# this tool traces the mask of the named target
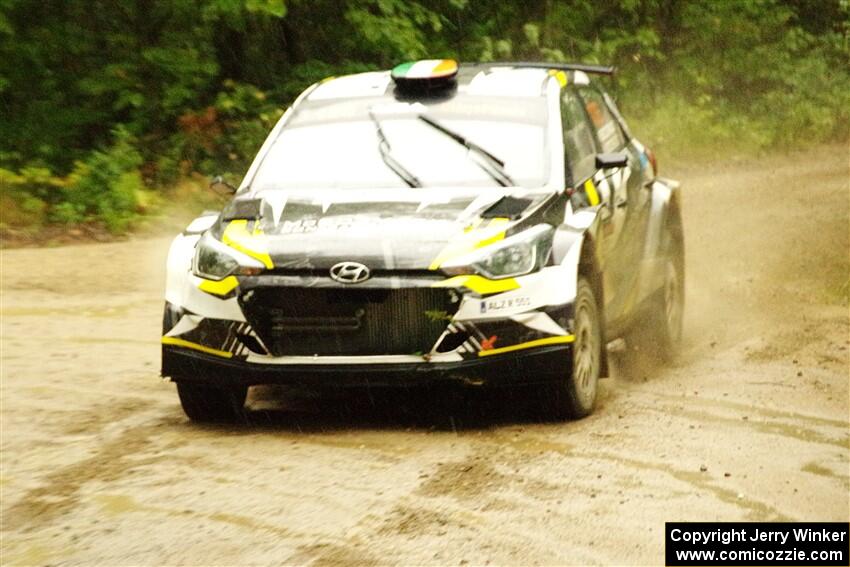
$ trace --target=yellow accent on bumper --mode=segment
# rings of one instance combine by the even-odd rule
[[[491,280],[478,275],[460,275],[432,284],[432,287],[465,287],[479,294],[489,294],[503,292],[517,289],[520,287],[515,278],[509,278],[498,280]]]
[[[163,336],[160,342],[164,345],[178,346],[225,358],[233,358],[233,353],[212,348],[178,338],[175,337]]]
[[[479,357],[494,355],[541,346],[556,344],[560,344],[571,343],[575,341],[575,335],[567,335],[563,336],[556,336],[543,338],[504,347],[481,351],[477,352]]]
[[[588,179],[584,184],[584,188],[587,195],[589,204],[592,206],[598,205],[600,201],[599,196],[594,183],[592,179]]]
[[[257,226],[252,233],[247,230],[247,225],[248,221],[243,219],[238,219],[230,222],[222,235],[222,242],[227,245],[249,256],[258,260],[264,264],[266,268],[270,269],[274,267],[273,263],[268,253],[266,241],[263,233]]]
[[[231,275],[219,281],[205,280],[207,279],[202,280],[198,287],[201,291],[220,296],[226,296],[239,285],[236,277]]]

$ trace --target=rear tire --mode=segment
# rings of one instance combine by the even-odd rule
[[[667,224],[663,249],[664,259],[661,276],[662,280],[661,286],[656,292],[649,303],[648,308],[627,335],[626,340],[629,349],[636,352],[640,356],[646,356],[664,363],[672,362],[678,353],[682,341],[684,306],[684,242],[678,213],[673,213]]]
[[[665,263],[664,283],[653,311],[653,317],[654,321],[650,328],[650,336],[659,357],[662,361],[668,363],[674,360],[681,344],[683,324],[684,300],[684,285],[682,272],[678,266],[679,263],[676,258],[669,257]]]
[[[184,412],[192,421],[201,422],[231,422],[244,419],[244,405],[247,395],[247,387],[242,386],[219,387],[178,381],[177,386],[178,395]]]
[[[602,336],[600,309],[589,281],[583,276],[579,276],[575,301],[574,332],[575,339],[573,345],[569,371],[559,375],[551,391],[551,398],[545,402],[551,406],[553,417],[560,419],[580,419],[593,412],[596,403],[602,358]]]

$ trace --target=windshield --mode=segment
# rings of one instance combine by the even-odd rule
[[[390,148],[391,158],[424,187],[476,187],[499,186],[499,182],[481,164],[481,156],[420,119],[420,115],[427,115],[505,162],[504,171],[516,185],[531,188],[546,185],[549,167],[546,146],[546,106],[543,98],[481,97],[462,96],[436,104],[402,103],[382,98],[377,99],[336,101],[330,104],[306,103],[280,133],[261,164],[251,184],[254,190],[329,188],[335,189],[404,188],[410,187],[386,161],[381,152],[381,136],[370,113],[379,121],[380,129]]]

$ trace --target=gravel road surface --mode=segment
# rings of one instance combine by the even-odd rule
[[[662,367],[627,347],[614,354],[614,377],[603,381],[598,411],[586,420],[564,423],[540,423],[531,404],[509,392],[439,390],[309,395],[268,388],[250,392],[250,425],[198,426],[184,418],[173,385],[158,378],[164,264],[169,238],[0,252],[2,267],[2,466],[2,564],[202,565],[217,564],[663,564],[664,521],[810,520],[848,521],[850,509],[850,425],[848,421],[848,281],[850,241],[848,148],[828,146],[801,153],[662,172],[682,179],[687,255],[686,339],[681,358],[673,366]]]

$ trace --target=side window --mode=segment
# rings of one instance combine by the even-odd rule
[[[615,118],[611,113],[600,92],[594,88],[586,87],[580,91],[585,104],[585,108],[590,119],[593,125],[596,130],[602,153],[606,153],[619,151],[625,144],[625,140],[622,132]]]
[[[592,131],[582,106],[582,102],[572,90],[565,90],[561,99],[561,106],[565,151],[565,161],[568,169],[567,174],[568,183],[575,185],[591,176],[595,171],[595,159],[596,149]]]
[[[604,99],[608,107],[613,114],[619,124],[622,131],[627,142],[629,140],[633,137],[629,128],[612,97],[608,95],[608,93],[603,92]]]

